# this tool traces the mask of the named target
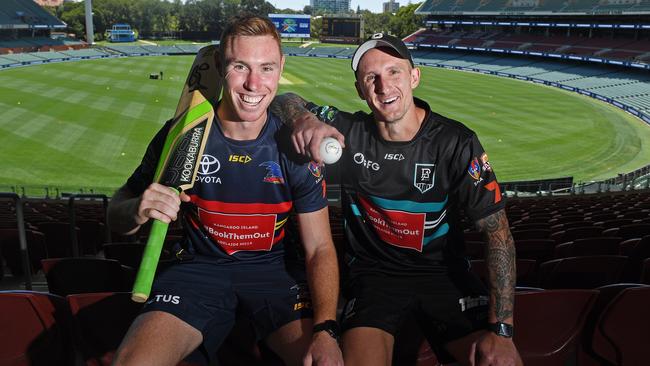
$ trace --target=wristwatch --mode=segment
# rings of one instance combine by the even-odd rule
[[[495,323],[488,323],[488,330],[498,335],[499,336],[507,338],[512,338],[514,334],[514,329],[513,325],[501,322],[497,322]]]
[[[328,333],[331,337],[338,341],[340,333],[340,329],[337,321],[333,320],[326,320],[326,321],[313,325],[313,332],[314,334],[318,332],[324,331]]]

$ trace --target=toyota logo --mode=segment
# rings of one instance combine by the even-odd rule
[[[219,163],[218,159],[211,155],[203,154],[200,161],[198,175],[210,175],[215,173],[219,171],[220,167],[220,163]]]

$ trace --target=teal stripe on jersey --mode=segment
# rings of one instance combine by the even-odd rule
[[[357,205],[355,204],[351,204],[351,208],[354,215],[359,216],[361,216],[361,213]]]
[[[368,196],[375,204],[384,209],[399,210],[414,213],[426,213],[439,212],[445,208],[449,197],[445,197],[444,201],[440,202],[429,202],[423,203],[404,200],[393,200],[372,196]]]
[[[439,228],[433,234],[429,236],[424,238],[423,246],[424,245],[425,246],[435,239],[444,235],[449,231],[449,225],[446,223]]]

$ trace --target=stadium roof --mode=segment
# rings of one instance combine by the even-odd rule
[[[425,0],[416,10],[416,14],[425,15],[459,15],[463,14],[472,15],[562,15],[610,15],[633,14],[650,14],[650,0]]]
[[[58,28],[65,28],[66,24],[49,13],[32,0],[0,0],[0,29],[9,29]]]

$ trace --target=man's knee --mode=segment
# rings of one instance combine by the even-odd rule
[[[313,322],[312,319],[305,319],[295,320],[279,328],[266,338],[266,342],[270,349],[274,351],[288,365],[301,365],[304,357],[311,343]]]
[[[156,311],[151,311],[138,316],[129,329],[114,357],[113,365],[175,365],[188,355],[202,343],[202,335],[199,331],[175,316],[164,312]]]
[[[378,328],[368,327],[356,327],[348,330],[343,334],[342,341],[342,347],[345,364],[354,366],[361,365],[390,365],[392,358],[394,342],[394,337],[389,333]]]

